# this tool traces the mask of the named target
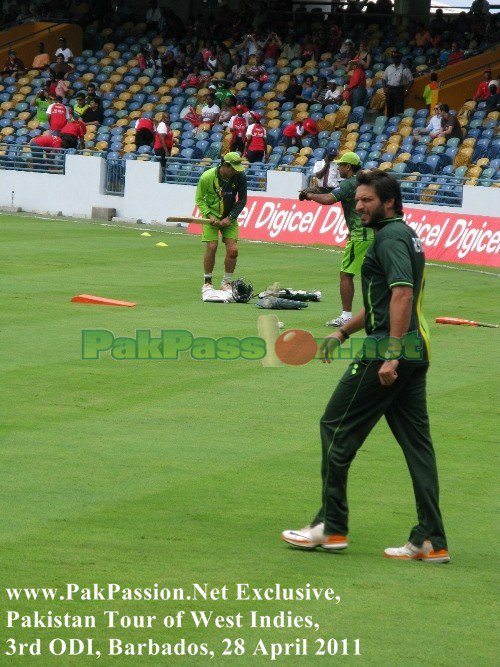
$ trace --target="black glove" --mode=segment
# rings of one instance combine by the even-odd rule
[[[252,298],[253,292],[253,288],[252,284],[248,282],[243,278],[239,278],[231,283],[232,291],[233,298],[235,302],[246,303]]]

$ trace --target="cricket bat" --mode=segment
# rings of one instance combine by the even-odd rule
[[[482,327],[495,328],[499,328],[500,325],[496,324],[485,323],[471,320],[458,318],[448,317],[439,317],[435,319],[436,323],[453,325],[470,326]]]
[[[278,357],[275,351],[275,344],[280,334],[278,316],[269,314],[259,316],[258,321],[258,329],[259,335],[266,343],[266,354],[262,361],[262,365],[266,367],[276,367],[285,365]]]
[[[198,224],[211,224],[211,219],[186,216],[172,216],[166,218],[167,223],[168,222],[195,223]]]

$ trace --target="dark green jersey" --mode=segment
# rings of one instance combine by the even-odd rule
[[[382,338],[390,336],[390,304],[393,288],[399,286],[408,286],[413,288],[413,300],[410,324],[408,330],[418,338],[422,349],[420,354],[409,356],[414,360],[429,360],[429,338],[426,323],[422,313],[422,302],[424,285],[425,259],[421,241],[413,229],[404,223],[402,218],[397,217],[385,220],[378,224],[374,242],[367,251],[362,268],[362,287],[365,310],[365,327],[367,334],[376,338]]]
[[[363,227],[361,220],[355,209],[355,194],[357,185],[356,180],[356,175],[349,178],[342,180],[337,188],[332,191],[333,196],[341,203],[343,210],[346,223],[350,234],[350,238],[360,240],[371,240],[374,236],[373,230],[369,228]]]

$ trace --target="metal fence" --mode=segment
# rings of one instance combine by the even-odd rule
[[[75,150],[77,149],[62,149],[46,147],[41,147],[31,144],[12,144],[0,143],[0,169],[36,172],[42,172],[54,174],[64,174],[66,158],[67,154],[75,154],[102,157],[104,156],[104,152],[91,149]]]
[[[51,148],[42,148],[28,145],[8,144],[3,144],[0,144],[0,169],[24,171],[44,172],[58,174],[64,174],[65,170],[65,151],[61,149]]]
[[[108,158],[106,161],[106,171],[105,190],[106,194],[122,196],[124,195],[125,181],[125,170],[126,160],[121,158],[113,159]]]
[[[196,186],[202,173],[208,169],[219,164],[219,160],[214,161],[206,159],[198,160],[183,158],[172,157],[166,159],[162,182],[175,184]],[[106,182],[105,189],[107,194],[123,196],[125,184],[125,172],[127,160],[122,158],[108,158],[106,164]],[[254,163],[247,168],[246,172],[248,189],[255,191],[265,191],[267,187],[267,168],[263,163]],[[158,161],[157,156],[151,156],[149,161]]]

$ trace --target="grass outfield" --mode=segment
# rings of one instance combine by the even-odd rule
[[[318,506],[320,493],[318,419],[347,361],[324,365],[315,361],[303,367],[263,368],[261,361],[149,361],[81,360],[81,329],[100,328],[131,337],[137,329],[187,329],[197,336],[256,336],[258,311],[254,305],[203,304],[200,300],[202,246],[198,238],[161,230],[141,238],[143,229],[5,215],[0,217],[3,280],[1,337],[2,445],[0,597],[1,601],[0,664],[90,664],[96,657],[51,657],[48,643],[54,638],[92,638],[102,664],[163,664],[162,656],[109,657],[109,637],[131,642],[206,644],[215,653],[211,663],[265,664],[271,659],[254,649],[306,638],[307,657],[293,655],[277,659],[286,665],[320,664],[332,657],[317,655],[321,638],[338,640],[338,658],[347,637],[348,662],[393,666],[413,661],[435,665],[497,665],[499,647],[495,635],[495,583],[498,570],[497,475],[495,467],[495,383],[498,377],[498,330],[431,325],[433,360],[429,377],[429,405],[440,474],[442,507],[453,563],[448,566],[389,561],[381,557],[384,547],[403,544],[416,516],[411,485],[402,454],[384,422],[378,425],[360,452],[350,473],[351,545],[344,554],[306,553],[287,548],[279,539],[280,530],[305,526]],[[327,332],[324,321],[338,314],[339,252],[241,242],[238,274],[250,278],[258,291],[278,279],[283,286],[323,290],[324,300],[304,310],[279,313],[287,328],[305,328],[317,336]],[[430,265],[424,307],[429,324],[440,314],[497,322],[499,272],[468,272]],[[115,583],[128,588],[183,588],[189,596],[195,583],[227,589],[227,600],[107,601],[61,600],[67,581],[82,587]],[[239,601],[234,598],[237,582],[260,588],[268,586],[333,588],[341,601]],[[8,629],[6,611],[95,617],[95,629],[22,627],[20,618]],[[319,628],[250,628],[251,609],[262,615],[311,616]],[[130,615],[157,615],[152,628],[107,628],[105,610]],[[69,298],[82,292],[138,302],[135,309],[72,304]],[[5,588],[58,588],[55,601],[9,601]],[[7,657],[10,637],[19,642],[41,641],[39,657]],[[191,610],[214,611],[208,628],[196,629]],[[185,610],[181,628],[165,629],[162,618]],[[215,627],[214,615],[230,616],[243,627]],[[170,657],[178,663],[207,664],[209,657]],[[236,638],[244,639],[244,655],[234,655]],[[358,637],[361,656],[353,655]],[[169,247],[154,247],[162,239]]]

